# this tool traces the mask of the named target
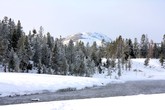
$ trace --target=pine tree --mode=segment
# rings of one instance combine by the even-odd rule
[[[16,29],[17,35],[18,41],[19,39],[23,34],[22,28],[20,20],[18,20],[17,26]]]
[[[61,71],[63,72],[62,75],[68,75],[69,67],[68,62],[67,64],[67,59],[64,57],[63,56],[62,62],[63,66],[62,64]]]
[[[124,65],[127,63],[127,59],[126,61],[123,55],[124,55],[123,53],[121,60],[122,68],[124,71]]]
[[[160,60],[161,66],[164,66],[165,58],[162,53],[160,56],[159,62]]]
[[[111,64],[111,68],[115,68],[116,66],[116,59],[113,55],[112,57]]]
[[[90,57],[87,57],[87,59],[86,57],[84,61],[86,70],[86,75],[84,76],[88,77],[92,76],[95,72],[95,66],[94,61],[91,60]]]
[[[123,50],[123,41],[121,36],[119,36],[118,41],[117,40],[118,44],[117,47],[118,45],[117,49],[117,53],[115,54],[117,54],[118,64],[118,75],[120,78],[121,74],[121,61],[120,61],[122,56]]]
[[[16,26],[13,20],[11,19],[9,19],[8,26],[8,32],[9,30],[8,34],[9,32],[7,39],[9,42],[9,46],[8,44],[9,51],[10,51],[12,47],[11,43],[14,30]]]
[[[150,61],[149,57],[147,57],[144,62],[144,65],[147,66],[149,65],[149,59]]]
[[[15,53],[13,49],[12,48],[9,56],[8,70],[10,72],[18,72],[19,70],[19,60],[17,54]]]
[[[139,50],[140,52],[139,47],[139,46],[137,38],[134,39],[133,50],[136,58],[139,58],[140,57],[139,52],[140,54]]]
[[[99,66],[99,58],[100,58],[97,53],[98,51],[97,44],[98,43],[94,42],[90,49],[91,54],[90,55],[91,60],[93,60],[96,66]]]
[[[16,52],[17,50],[17,44],[19,39],[17,35],[17,30],[15,28],[13,34],[11,41],[11,44],[14,51]]]
[[[153,49],[154,45],[153,40],[151,40],[148,47],[148,56],[149,58],[153,58]]]
[[[34,54],[32,59],[34,62],[34,66],[36,66],[37,67],[39,63],[39,62],[41,59],[41,43],[37,40],[38,38],[35,39],[35,44],[33,48]]]
[[[121,63],[119,57],[118,59],[118,75],[120,78],[121,74]]]
[[[143,34],[141,38],[141,42],[140,47],[141,45],[140,52],[140,56],[143,58],[147,58],[148,48],[148,40],[147,36]]]
[[[74,62],[75,54],[75,49],[74,45],[73,40],[70,40],[68,46],[66,48],[66,57],[69,65],[70,65]]]
[[[25,51],[29,61],[30,60],[31,60],[33,56],[32,48],[30,44],[30,41],[27,35],[25,38],[24,46],[25,44]]]
[[[47,34],[47,43],[48,47],[52,52],[54,40],[53,37],[52,38],[49,32]]]
[[[39,62],[37,66],[38,72],[38,74],[41,74],[42,72],[42,68],[41,59],[39,59]]]
[[[105,67],[108,68],[110,67],[111,63],[110,59],[107,59],[106,62]]]
[[[128,68],[130,72],[132,66],[131,61],[131,59],[129,55],[128,62]]]
[[[157,58],[155,59],[159,58],[159,49],[156,43],[154,43],[153,50],[153,58]]]
[[[51,61],[52,70],[53,69],[55,74],[58,74],[58,63],[59,55],[58,50],[59,52],[57,44],[57,39],[53,50]]]
[[[48,74],[53,74],[51,67],[49,67],[48,70]]]
[[[75,53],[75,60],[73,64],[74,68],[74,72],[73,70],[74,73],[73,74],[77,75],[75,76],[81,75],[82,77],[85,73],[85,66],[84,59],[85,57],[81,49],[79,48]]]
[[[38,34],[39,38],[43,38],[44,34],[43,35],[44,31],[44,29],[41,25],[38,32]]]
[[[11,44],[14,51],[16,52],[18,47],[17,47],[19,39],[21,38],[23,33],[21,23],[19,20],[16,27],[13,31],[13,34],[11,40]]]
[[[32,55],[33,55],[31,47],[29,43],[29,40],[27,36],[22,36],[19,40],[17,45],[18,49],[17,47],[17,53],[20,59],[20,68],[22,71],[23,72],[26,70],[27,73],[29,69],[28,67],[30,63],[31,58],[32,60]]]
[[[45,74],[47,74],[47,69],[45,65],[43,65],[43,70],[41,71]]]
[[[27,65],[26,60],[27,62],[27,59],[25,51],[25,45],[24,44],[25,40],[25,36],[22,36],[18,41],[17,48],[18,46],[17,51],[17,53],[19,57],[20,61],[20,70],[23,70],[20,72],[24,72],[26,69]]]
[[[62,45],[62,40],[60,39],[56,39],[55,44],[52,55],[51,62],[52,69],[53,69],[55,74],[57,74],[66,75],[68,72],[68,67],[69,69],[68,64],[66,58],[65,52],[65,48],[63,44]]]
[[[164,57],[165,55],[165,34],[163,37],[163,41],[161,43],[161,55],[162,53]]]
[[[1,35],[0,37],[0,62],[1,62],[5,61],[2,59],[5,58],[6,53],[8,48],[8,43],[7,39],[4,39]]]
[[[8,25],[9,22],[8,17],[4,17],[4,19],[2,21],[0,33],[0,36],[4,36],[2,37],[9,40],[9,36],[10,32]]]
[[[95,65],[96,66],[100,65],[99,64],[97,57],[96,52],[93,51],[91,54],[91,56],[90,56],[93,61],[94,61]]]
[[[49,49],[47,44],[43,44],[42,46],[41,53],[41,62],[44,66],[45,64],[45,67],[49,67],[51,63],[51,52],[50,47]]]

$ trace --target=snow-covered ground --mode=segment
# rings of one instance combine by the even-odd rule
[[[82,77],[64,76],[53,75],[35,74],[16,73],[0,73],[0,97],[4,96],[22,95],[27,94],[40,93],[45,91],[49,91],[51,92],[56,91],[62,89],[66,89],[70,88],[73,89],[82,89],[86,87],[99,86],[105,85],[106,84],[112,81],[112,80],[100,78],[88,78]]]
[[[121,69],[122,75],[119,80],[126,81],[144,80],[155,80],[160,79],[158,80],[165,79],[165,68],[161,67],[159,60],[160,59],[150,59],[149,62],[149,66],[146,67],[144,64],[145,59],[131,59],[131,66],[132,64],[130,71],[127,69],[126,71],[124,66],[124,69]],[[99,73],[94,75],[93,77],[98,78],[110,78],[110,77],[107,72],[107,71],[106,69],[103,76],[103,74],[99,74]],[[112,73],[111,79],[116,79],[118,71],[119,70],[117,70]],[[107,61],[105,60],[107,59],[103,59],[103,62]]]
[[[101,98],[88,99],[74,100],[62,101],[46,102],[23,104],[14,105],[0,106],[0,110],[112,110],[110,109],[115,110],[164,110],[165,108],[164,104],[165,94],[157,94],[153,95],[145,95],[131,96],[119,97]]]
[[[151,59],[148,67],[144,67],[144,59],[133,59],[132,62],[132,67],[130,71],[127,71],[123,70],[120,79],[116,79],[117,75],[117,71],[113,73],[112,74],[111,78],[110,80],[110,76],[107,75],[107,71],[105,70],[104,74],[99,74],[99,73],[94,75],[93,78],[82,77],[68,76],[51,75],[41,74],[18,73],[0,73],[0,97],[7,96],[21,95],[28,94],[40,93],[48,91],[53,92],[62,89],[69,89],[67,88],[76,89],[82,89],[86,87],[101,86],[105,85],[109,83],[122,83],[126,81],[141,80],[158,80],[162,79],[165,80],[165,69],[161,67],[158,59]]]

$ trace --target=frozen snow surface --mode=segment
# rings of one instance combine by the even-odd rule
[[[145,95],[131,96],[119,97],[101,98],[86,99],[76,100],[58,101],[50,102],[46,102],[23,104],[14,105],[0,106],[0,110],[164,110],[165,108],[164,104],[165,94],[157,94],[153,95]]]
[[[130,71],[128,70],[122,70],[122,75],[119,79],[117,76],[117,70],[113,72],[111,76],[109,76],[106,69],[104,69],[104,73],[100,74],[101,73],[96,73],[92,78],[82,77],[70,76],[50,75],[43,74],[17,73],[0,73],[0,97],[9,96],[22,95],[40,93],[49,91],[50,92],[54,92],[61,89],[69,89],[67,88],[76,89],[82,89],[86,87],[101,86],[103,86],[109,83],[122,83],[126,81],[143,80],[165,80],[165,68],[161,67],[158,59],[150,59],[149,66],[144,66],[144,60],[146,59],[133,59],[131,60],[132,64],[132,67]],[[102,60],[105,61],[105,59]]]

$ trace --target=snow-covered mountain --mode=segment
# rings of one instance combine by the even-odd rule
[[[98,46],[99,44],[99,47],[102,43],[103,38],[105,42],[111,42],[112,40],[107,36],[103,34],[94,32],[95,33],[88,32],[86,33],[79,33],[72,35],[66,37],[63,41],[64,44],[68,44],[70,40],[73,40],[74,43],[78,41],[80,41],[84,42],[85,46],[88,42],[90,46],[91,45],[92,45],[95,40]]]

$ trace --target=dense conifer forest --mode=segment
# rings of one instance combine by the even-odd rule
[[[163,38],[161,42],[154,42],[153,40],[149,39],[147,35],[143,34],[137,38],[133,39],[124,39],[121,35],[119,36],[111,42],[105,42],[104,38],[100,47],[95,41],[91,46],[88,44],[85,45],[83,42],[76,42],[76,45],[71,39],[67,45],[63,45],[63,37],[55,38],[48,32],[45,35],[43,32],[43,27],[41,26],[39,30],[33,29],[27,33],[23,32],[23,27],[21,21],[15,22],[12,18],[4,17],[0,22],[0,65],[2,65],[4,69],[3,72],[28,72],[33,69],[36,70],[39,74],[43,73],[47,74],[62,75],[66,75],[85,76],[89,77],[97,71],[101,73],[103,68],[108,68],[106,69],[112,70],[117,67],[118,71],[118,75],[121,76],[121,69],[124,65],[128,71],[131,67],[131,58],[144,58],[146,59],[144,63],[147,67],[150,58],[154,58],[159,59],[161,66],[164,66],[165,56],[165,36],[158,36]],[[102,57],[107,59],[106,63],[102,63]]]

